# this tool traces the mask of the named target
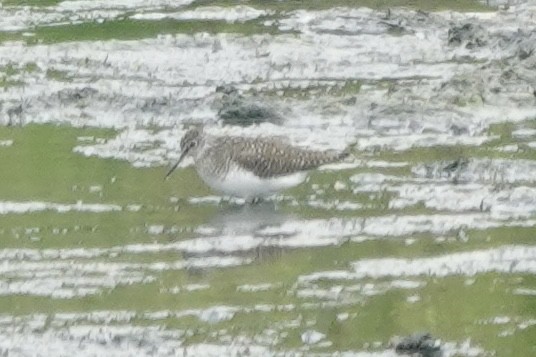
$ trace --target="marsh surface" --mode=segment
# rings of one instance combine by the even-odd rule
[[[15,355],[139,356],[148,355],[309,355],[396,356],[389,343],[392,338],[426,331],[439,338],[445,356],[532,356],[536,354],[536,56],[536,7],[528,1],[493,10],[473,1],[384,1],[373,10],[371,1],[288,1],[102,1],[8,0],[0,8],[0,354]],[[168,181],[163,181],[168,164],[178,158],[180,138],[188,124],[204,122],[214,134],[286,136],[294,144],[323,149],[340,149],[354,143],[353,159],[312,172],[307,183],[254,206],[213,194],[198,178],[189,160]]]

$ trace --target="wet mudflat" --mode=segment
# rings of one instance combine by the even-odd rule
[[[489,8],[478,2],[425,2],[419,11],[400,1],[374,8],[372,2],[342,1],[333,2],[251,1],[238,4],[230,1],[9,1],[0,8],[0,352],[12,356],[42,355],[121,356],[166,355],[310,355],[395,356],[394,337],[430,332],[445,356],[533,356],[536,352],[536,51],[536,8],[530,1]],[[321,149],[342,149],[355,144],[352,159],[314,171],[306,183],[253,206],[211,192],[198,178],[189,160],[168,181],[163,180],[168,164],[179,157],[179,139],[189,124],[204,123],[213,135],[285,135],[291,143]]]

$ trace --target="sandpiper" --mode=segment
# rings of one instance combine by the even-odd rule
[[[166,179],[187,155],[191,155],[194,160],[196,170],[203,181],[215,191],[231,196],[243,198],[252,202],[257,199],[267,196],[302,183],[307,176],[307,172],[322,165],[340,161],[349,155],[348,151],[338,152],[333,150],[325,151],[308,150],[290,145],[280,138],[275,137],[265,138],[258,137],[254,138],[231,136],[215,136],[209,135],[199,129],[195,128],[186,132],[180,142],[181,152],[179,159],[166,175]]]

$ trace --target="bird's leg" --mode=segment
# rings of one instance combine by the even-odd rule
[[[246,198],[246,202],[251,205],[260,203],[262,199],[259,197],[252,197],[247,199]]]

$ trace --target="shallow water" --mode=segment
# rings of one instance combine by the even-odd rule
[[[438,339],[444,356],[533,356],[536,352],[536,162],[535,94],[536,76],[534,3],[520,2],[491,11],[477,3],[465,2],[454,8],[429,13],[406,8],[370,9],[339,0],[332,8],[312,1],[309,9],[292,2],[256,2],[238,5],[222,1],[49,1],[41,3],[11,1],[0,6],[0,321],[0,354],[23,356],[37,355],[124,356],[163,355],[309,355],[394,356],[393,337],[428,332]],[[198,178],[188,159],[167,182],[163,180],[168,164],[178,158],[179,138],[191,123],[204,123],[213,135],[285,136],[293,144],[322,149],[341,149],[353,144],[352,159],[313,171],[306,183],[253,206],[211,192]],[[460,35],[460,43],[448,34],[468,23],[474,24],[474,32]]]

